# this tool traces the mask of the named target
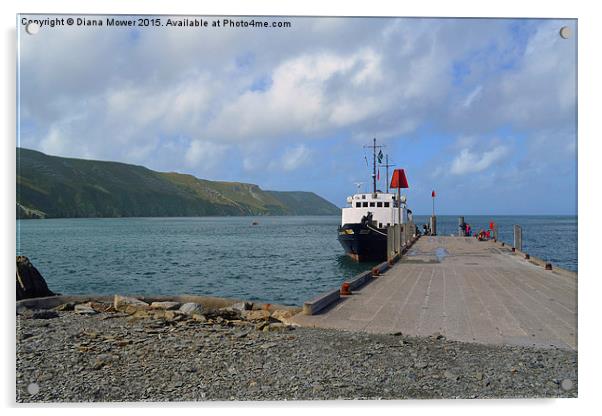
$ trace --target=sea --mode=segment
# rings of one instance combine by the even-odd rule
[[[130,295],[179,295],[183,294],[217,296],[289,305],[297,305],[341,284],[345,280],[372,267],[374,263],[355,263],[345,255],[337,240],[337,228],[340,216],[275,216],[267,217],[126,218],[17,220],[17,255],[27,255],[44,277],[52,291],[63,294]],[[524,251],[564,268],[577,272],[577,216],[464,216],[474,232],[488,228],[490,220],[498,223],[500,241],[512,243],[514,223],[522,226]],[[458,234],[458,216],[438,216],[438,235]],[[419,226],[428,221],[428,217],[415,215],[414,220]]]

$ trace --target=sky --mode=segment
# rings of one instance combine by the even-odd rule
[[[404,168],[411,188],[404,191],[415,214],[431,213],[431,190],[436,190],[436,213],[453,215],[534,214],[576,214],[577,208],[577,54],[577,27],[576,20],[375,18],[260,18],[262,22],[291,22],[291,28],[239,28],[43,26],[35,36],[26,34],[23,25],[19,29],[18,145],[53,155],[126,162],[157,170],[187,173],[206,179],[256,183],[263,189],[313,191],[339,206],[359,188],[370,190],[370,150],[363,148],[375,138],[396,168]],[[569,27],[572,35],[566,40],[558,34],[561,27]],[[378,189],[385,189],[385,169],[381,168]],[[222,18],[206,17],[209,22]]]

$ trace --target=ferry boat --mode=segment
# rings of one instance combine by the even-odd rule
[[[389,192],[382,192],[376,188],[376,149],[383,146],[377,146],[374,138],[373,146],[368,146],[373,149],[373,193],[357,193],[346,198],[348,206],[342,209],[342,215],[341,224],[338,229],[338,239],[346,254],[356,261],[382,261],[387,259],[387,227],[397,224],[407,224],[411,219],[411,212],[406,205],[406,196]],[[399,187],[407,187],[407,181],[404,176],[402,180],[406,184]],[[382,151],[378,155],[382,157]],[[386,180],[388,184],[388,172]]]

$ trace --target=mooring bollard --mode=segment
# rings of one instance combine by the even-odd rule
[[[351,295],[352,293],[350,290],[350,285],[348,282],[344,282],[341,287],[340,290],[340,295],[347,296],[347,295]]]
[[[545,270],[552,270],[552,264],[550,263],[546,263],[545,268]]]
[[[519,225],[515,224],[513,228],[514,245],[518,250],[522,250],[522,227]]]
[[[528,259],[526,260],[530,259],[530,255],[529,254],[525,254],[525,259]]]

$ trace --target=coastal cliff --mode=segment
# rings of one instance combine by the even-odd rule
[[[50,156],[34,150],[17,148],[17,218],[151,217],[223,216],[266,215],[337,215],[341,212],[334,204],[311,192],[289,192],[265,191],[253,183],[211,181],[197,178],[191,175],[172,172],[159,172],[140,166],[116,162],[87,160]]]

